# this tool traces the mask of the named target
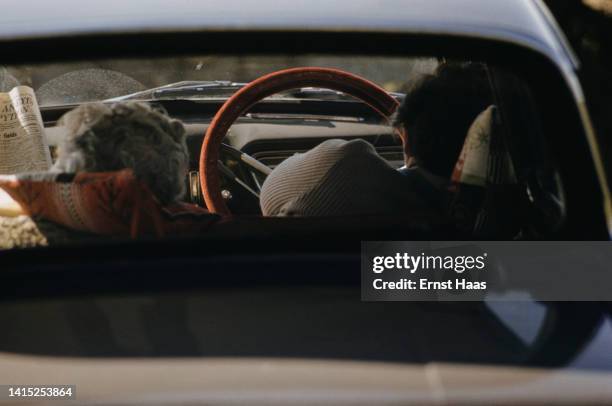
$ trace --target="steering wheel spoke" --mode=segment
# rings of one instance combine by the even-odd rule
[[[255,190],[245,182],[238,177],[235,173],[219,160],[219,169],[222,174],[229,179],[235,183],[240,186],[251,194],[259,199],[259,192]]]

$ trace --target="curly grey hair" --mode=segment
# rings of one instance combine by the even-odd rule
[[[58,171],[72,173],[83,171],[90,172],[114,171],[128,168],[132,169],[136,177],[146,183],[151,190],[163,204],[171,203],[181,198],[186,190],[184,181],[188,168],[189,160],[185,137],[185,129],[181,122],[172,119],[162,112],[153,109],[146,103],[131,102],[108,105],[100,103],[85,104],[65,114],[58,123],[66,128],[67,134],[58,151],[58,158],[52,169]]]

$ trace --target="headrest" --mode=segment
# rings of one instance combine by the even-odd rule
[[[202,231],[219,218],[204,209],[193,205],[178,203],[166,206],[162,206],[144,183],[138,180],[130,170],[123,170],[118,172],[65,174],[49,172],[0,176],[0,187],[20,205],[24,213],[34,218],[42,218],[75,230],[104,235],[130,235],[134,237],[149,234],[159,235]]]
[[[453,184],[463,184],[484,187],[489,183],[516,183],[516,179],[506,148],[497,148],[496,145],[503,145],[501,124],[497,107],[492,104],[476,118],[470,128],[452,175],[451,180]]]

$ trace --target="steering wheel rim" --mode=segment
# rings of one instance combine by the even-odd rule
[[[320,87],[342,92],[363,101],[384,118],[389,119],[400,103],[379,86],[368,80],[353,74],[338,69],[311,67],[303,67],[277,71],[263,76],[251,82],[230,97],[217,112],[207,130],[202,144],[199,165],[201,188],[205,203],[209,211],[223,215],[231,214],[221,194],[219,171],[217,165],[221,143],[232,124],[255,104],[265,98],[280,92],[303,87]]]

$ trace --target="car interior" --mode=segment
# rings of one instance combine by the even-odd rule
[[[351,226],[351,218],[306,218],[260,219],[259,191],[266,176],[276,165],[292,155],[307,151],[327,139],[362,139],[372,144],[380,155],[396,168],[404,166],[401,142],[390,125],[390,111],[382,115],[364,93],[349,94],[322,86],[304,86],[318,83],[317,78],[285,85],[281,91],[262,97],[260,102],[249,101],[249,106],[221,136],[219,145],[209,148],[212,162],[208,171],[202,171],[203,146],[209,128],[225,99],[265,72],[291,68],[298,64],[315,64],[324,69],[349,70],[384,86],[390,97],[399,103],[404,96],[401,89],[409,79],[432,72],[445,59],[426,57],[378,57],[375,71],[367,58],[317,55],[300,57],[230,56],[187,57],[144,60],[109,60],[48,65],[15,66],[8,70],[36,88],[51,152],[61,143],[64,131],[57,119],[79,103],[97,100],[112,102],[144,100],[185,123],[190,160],[189,174],[185,180],[188,192],[184,201],[209,208],[201,186],[211,182],[206,178],[220,178],[211,187],[231,218],[223,218],[210,230],[209,235],[232,233],[231,229],[240,229],[240,233],[282,233],[302,227],[340,229]],[[450,237],[497,239],[540,239],[559,231],[564,221],[566,203],[558,170],[543,137],[541,113],[530,88],[523,79],[503,67],[487,65],[488,78],[499,113],[500,124],[492,136],[489,156],[474,159],[486,159],[487,176],[486,187],[476,189],[465,185],[456,188],[454,205],[450,210],[455,218],[436,231]],[[360,221],[360,227],[381,228],[387,222],[406,221],[407,227],[419,228],[419,215],[404,214]],[[509,168],[512,180],[495,169],[499,165]],[[332,87],[341,88],[344,79],[340,77]],[[196,81],[202,77],[215,77],[214,81]]]

